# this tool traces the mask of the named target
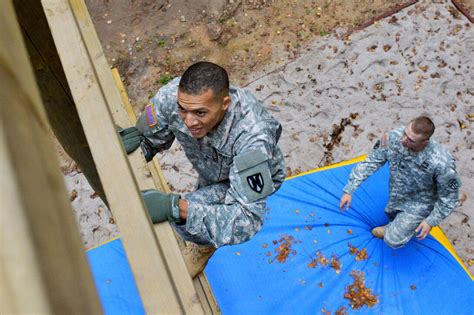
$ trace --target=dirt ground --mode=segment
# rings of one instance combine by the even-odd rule
[[[111,67],[117,67],[125,85],[135,113],[139,114],[158,89],[193,63],[203,59],[217,63],[227,68],[232,83],[238,85],[247,85],[250,80],[296,58],[314,39],[330,35],[337,29],[348,32],[407,1],[399,0],[322,0],[315,1],[219,0],[195,1],[175,0],[85,0],[87,6],[108,61]],[[56,143],[61,169],[64,174],[78,170],[77,164],[61,149],[60,143]],[[463,0],[464,5],[471,2],[474,8],[474,0]]]
[[[298,1],[236,0],[178,1],[132,0],[88,0],[86,2],[101,42],[110,65],[117,67],[127,88],[133,107],[137,113],[141,111],[152,95],[172,78],[180,74],[191,64],[200,60],[207,60],[218,63],[227,69],[234,84],[244,85],[254,73],[265,72],[266,66],[284,63],[298,55],[307,44],[319,36],[326,36],[339,27],[349,30],[405,1],[399,0],[359,0],[355,1],[339,0]]]
[[[367,21],[407,1],[351,0],[297,1],[231,0],[184,1],[142,0],[85,0],[90,12],[109,64],[118,68],[126,87],[134,110],[138,114],[158,89],[193,63],[200,60],[209,60],[224,66],[229,72],[233,84],[245,85],[304,54],[312,42],[326,38],[335,33],[344,34],[358,27]],[[110,213],[99,203],[90,211],[97,212],[97,216],[80,215],[79,221],[94,227],[92,237],[85,242],[86,247],[92,247],[116,235],[113,219],[103,213]],[[62,169],[65,174],[78,171],[77,166],[61,149],[57,144]],[[288,164],[293,167],[287,170],[289,175],[307,170],[306,166]],[[74,186],[70,186],[72,207],[79,207],[81,200],[75,197]],[[163,170],[172,172],[176,165],[162,165],[175,157],[160,159]],[[464,262],[474,263],[471,250],[465,248]],[[474,0],[462,0],[463,5],[474,13]],[[433,0],[432,3],[451,3],[451,1]],[[81,231],[84,240],[89,236],[87,231]],[[178,192],[186,191],[186,187],[176,187]],[[315,146],[324,144],[308,140]],[[82,180],[74,179],[75,184],[82,184]],[[338,162],[337,158],[322,164]],[[251,86],[260,95],[258,86]],[[176,176],[180,182],[178,174],[170,173],[169,176]],[[341,147],[347,145],[343,139]],[[179,164],[179,170],[186,169]],[[454,244],[457,239],[450,237]],[[457,10],[450,14],[460,14]]]

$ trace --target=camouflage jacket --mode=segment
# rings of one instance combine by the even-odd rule
[[[152,100],[152,104],[139,119],[137,126],[145,138],[146,147],[144,151],[151,150],[151,156],[170,147],[176,137],[187,157],[199,175],[199,187],[225,182],[229,185],[224,204],[210,204],[204,200],[200,202],[188,202],[188,215],[186,229],[189,233],[203,236],[216,246],[243,242],[248,239],[262,227],[266,197],[280,187],[284,179],[284,158],[277,143],[282,131],[281,125],[267,112],[259,101],[249,92],[240,88],[231,87],[229,92],[232,102],[223,119],[216,129],[201,139],[194,138],[178,114],[177,97],[179,77],[160,89]],[[267,169],[268,176],[257,178],[253,186],[248,178],[251,174],[247,174],[257,163]],[[209,220],[209,215],[213,216],[212,223],[202,223]],[[241,222],[245,216],[245,223]]]
[[[389,133],[388,142],[385,146],[378,141],[365,161],[358,164],[351,172],[348,183],[343,189],[345,193],[352,194],[362,182],[387,162],[390,170],[389,191],[389,200],[385,210],[389,213],[403,211],[425,217],[427,222],[430,226],[436,226],[453,211],[457,204],[460,182],[455,167],[454,161],[450,153],[435,141],[430,139],[429,144],[420,153],[415,153],[405,148],[401,143],[404,127],[401,127]]]

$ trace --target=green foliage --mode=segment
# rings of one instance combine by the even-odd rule
[[[163,48],[166,46],[166,42],[165,39],[161,38],[157,36],[155,36],[155,43],[156,43],[158,47]]]
[[[161,76],[159,80],[160,84],[165,85],[173,79],[171,75],[167,74],[165,74]]]

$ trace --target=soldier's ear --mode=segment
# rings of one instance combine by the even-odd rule
[[[228,95],[224,97],[223,102],[223,109],[226,110],[228,109],[231,103],[231,97]]]

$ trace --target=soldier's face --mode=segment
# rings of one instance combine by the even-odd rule
[[[405,129],[401,141],[403,146],[408,149],[415,152],[419,152],[423,150],[425,148],[429,141],[429,139],[427,139],[422,135],[417,134],[413,132],[412,127],[412,123],[410,123]]]
[[[180,117],[194,138],[202,138],[217,127],[222,120],[231,102],[230,96],[220,97],[214,97],[214,92],[210,89],[199,95],[191,95],[178,91],[178,110]]]

